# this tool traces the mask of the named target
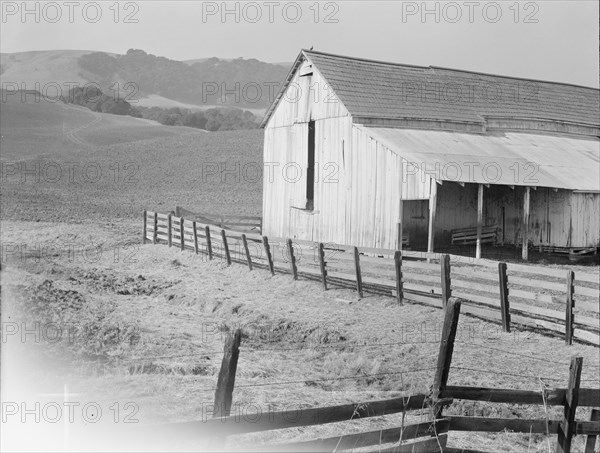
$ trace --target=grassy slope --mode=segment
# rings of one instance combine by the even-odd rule
[[[93,52],[82,50],[56,50],[52,51],[37,51],[13,53],[4,53],[0,55],[0,63],[6,69],[2,75],[4,83],[16,82],[20,85],[24,82],[27,89],[35,89],[36,83],[39,83],[42,89],[46,83],[60,84],[64,81],[75,82],[83,84],[93,81],[83,73],[77,61],[81,56]]]
[[[130,219],[139,217],[143,209],[171,210],[178,204],[194,209],[209,211],[238,212],[260,215],[262,181],[246,181],[238,174],[222,179],[219,174],[202,179],[203,165],[215,163],[229,169],[242,168],[248,162],[261,165],[262,135],[260,131],[241,131],[210,134],[196,129],[163,126],[141,119],[92,112],[84,108],[42,101],[23,103],[16,96],[3,106],[1,115],[2,159],[6,173],[2,187],[2,218],[7,219],[63,221],[76,222],[104,219]],[[40,181],[33,175],[25,175],[9,165],[15,162],[27,169],[40,168]],[[62,177],[58,177],[55,164],[60,167]],[[88,180],[82,172],[88,167]],[[75,168],[70,178],[69,168]]]

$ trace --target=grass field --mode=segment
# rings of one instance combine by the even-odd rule
[[[76,335],[53,342],[44,335],[12,335],[3,347],[3,394],[43,402],[61,400],[67,384],[69,401],[95,402],[111,415],[111,405],[133,403],[139,424],[200,419],[213,398],[225,333],[238,327],[245,328],[234,396],[235,404],[285,409],[386,398],[427,392],[432,383],[442,311],[411,303],[399,307],[392,298],[368,295],[359,301],[351,290],[335,289],[323,292],[317,282],[293,281],[289,275],[270,276],[268,272],[212,261],[162,246],[140,245],[142,209],[168,211],[180,204],[188,209],[260,215],[262,183],[218,177],[202,178],[203,163],[224,162],[228,170],[238,163],[261,162],[261,131],[206,133],[183,128],[169,128],[65,106],[17,103],[2,106],[2,317],[20,326],[60,326],[63,332],[74,326]],[[571,355],[584,356],[582,386],[598,388],[598,348],[577,344],[568,348],[561,339],[526,332],[500,333],[498,327],[462,315],[449,384],[538,390],[542,387],[565,387]],[[542,435],[451,433],[449,445],[493,451],[548,451],[548,440]],[[559,408],[458,403],[448,411],[455,414],[523,418],[561,418]],[[103,176],[97,183],[69,178],[68,173],[56,182],[43,172],[38,183],[34,175],[14,173],[14,164],[24,162],[28,170],[47,163],[76,163],[82,168],[98,164]],[[352,432],[357,427],[346,423],[257,436],[278,441]],[[22,435],[17,428],[6,435],[18,436],[23,450],[47,447],[44,436]],[[398,425],[399,418],[365,420],[356,425],[362,429]],[[232,438],[229,445],[243,447],[249,438]],[[61,440],[63,426],[47,428]],[[589,419],[589,409],[579,409],[578,419]],[[583,438],[579,435],[575,445],[581,451]]]
[[[83,222],[117,219],[121,220],[139,218],[143,209],[171,210],[180,205],[197,210],[260,215],[262,183],[260,179],[246,178],[241,170],[247,163],[261,164],[262,136],[260,131],[223,132],[210,134],[196,129],[164,126],[141,119],[96,113],[84,108],[43,101],[38,104],[29,96],[27,103],[22,103],[16,95],[2,106],[1,127],[2,161],[2,218],[19,220]],[[235,170],[222,177],[221,170]],[[209,174],[207,169],[220,169]]]

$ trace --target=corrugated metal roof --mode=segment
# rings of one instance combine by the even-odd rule
[[[600,90],[567,84],[501,76],[435,67],[423,67],[375,61],[304,50],[299,55],[279,95],[267,113],[262,125],[266,124],[300,61],[307,58],[322,74],[353,117],[400,119],[444,120],[456,122],[485,124],[486,117],[532,119],[574,123],[596,127],[600,126]]]
[[[389,128],[366,127],[356,126],[362,128],[372,137],[411,163],[406,171],[413,173],[417,168],[424,170],[436,179],[443,181],[556,188],[587,191],[600,191],[600,141],[596,138],[585,138],[513,132],[494,132],[483,135],[454,132]]]

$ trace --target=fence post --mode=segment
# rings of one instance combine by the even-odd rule
[[[591,434],[587,436],[586,441],[584,453],[594,453],[597,435]],[[596,422],[600,421],[600,410],[596,409],[592,409],[590,420]]]
[[[450,298],[445,307],[445,312],[437,363],[431,397],[435,418],[440,418],[442,414],[442,406],[439,405],[439,400],[443,398],[449,374],[457,328],[460,312],[461,303],[460,299],[454,298]]]
[[[213,418],[230,416],[233,392],[239,354],[239,348],[241,340],[241,330],[237,329],[233,335],[230,333],[225,341],[224,354],[218,378],[215,394]]]
[[[446,254],[442,256],[441,263],[441,282],[442,304],[445,308],[451,296],[451,292],[450,255]]]
[[[221,215],[220,218],[220,226],[223,230],[224,226],[224,216]]]
[[[567,273],[567,284],[566,307],[565,330],[565,341],[567,345],[571,345],[573,340],[574,328],[574,282],[575,276],[573,271],[569,270]]]
[[[153,244],[156,244],[158,240],[158,236],[157,238],[158,232],[157,230],[158,226],[158,214],[156,211],[154,214],[154,223],[153,240]]]
[[[269,269],[272,275],[275,275],[274,266],[271,252],[270,247],[267,236],[263,236],[263,244],[265,251],[268,263]]]
[[[325,290],[327,290],[327,284],[326,275],[327,275],[325,258],[324,245],[323,243],[319,243],[318,251],[319,255],[319,260],[322,279],[322,283],[324,291]]]
[[[182,217],[180,217],[180,241],[181,251],[183,251],[185,247],[184,230],[184,218]]]
[[[298,276],[296,262],[294,254],[292,240],[288,238],[287,242],[289,255],[290,255],[290,262],[291,270],[294,280],[298,280]]]
[[[401,304],[403,303],[403,285],[402,262],[402,251],[396,251],[394,255],[395,266],[396,276],[396,295],[398,303]]]
[[[253,270],[251,257],[247,241],[247,238],[245,234],[242,234],[242,240],[248,265],[250,271],[252,271]]]
[[[571,360],[568,386],[566,392],[563,418],[558,428],[558,438],[556,450],[557,453],[570,453],[572,438],[575,433],[575,415],[578,403],[578,397],[583,357],[572,357]]]
[[[508,285],[507,268],[507,263],[498,263],[500,296],[501,316],[503,331],[510,333],[510,316],[509,301],[508,297],[509,293]]]
[[[145,209],[143,212],[143,244],[146,244],[147,228],[147,212]]]
[[[196,256],[199,252],[198,240],[197,231],[197,225],[196,221],[192,221],[193,235],[194,247],[194,249]]]
[[[172,245],[172,216],[170,212],[168,215],[168,246],[171,247]]]
[[[231,264],[231,258],[226,235],[224,228],[223,230],[222,228],[221,233],[222,241],[224,249],[225,256],[227,261],[227,265],[230,266]]]
[[[213,260],[213,255],[211,237],[210,229],[208,225],[206,226],[205,227],[205,234],[207,246],[208,256],[209,254],[209,260]]]
[[[360,263],[360,257],[359,252],[357,247],[354,247],[354,256],[355,266],[356,278],[357,290],[359,297],[359,298],[363,298],[363,294],[362,279]]]

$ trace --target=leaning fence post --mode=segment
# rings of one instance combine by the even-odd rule
[[[156,244],[158,240],[158,214],[156,211],[154,214],[154,221],[153,240],[153,244]]]
[[[270,247],[267,236],[263,236],[263,243],[268,263],[269,269],[272,275],[275,275],[275,273],[273,261]]]
[[[181,250],[183,251],[185,247],[184,228],[184,218],[182,217],[180,217],[180,242]]]
[[[447,305],[448,301],[451,296],[451,292],[450,255],[446,254],[442,256],[441,263],[441,282],[442,304],[444,307]]]
[[[508,285],[507,268],[507,263],[498,263],[499,279],[500,298],[501,316],[503,331],[506,332],[510,332],[510,316],[509,301],[508,297],[509,293]]]
[[[578,397],[583,357],[571,357],[568,387],[566,391],[563,418],[558,428],[558,438],[556,450],[557,453],[570,453],[572,438],[575,433],[575,415],[578,404]]]
[[[354,247],[354,256],[355,266],[356,278],[357,290],[359,297],[359,298],[363,298],[363,294],[362,277],[360,263],[360,256],[359,252],[358,247]]]
[[[211,235],[209,226],[205,226],[205,233],[207,248],[209,259],[210,260],[214,259],[213,258],[213,252],[212,248]]]
[[[196,256],[199,252],[198,240],[197,229],[197,225],[196,221],[192,221],[193,235],[194,247],[194,249]]]
[[[147,212],[145,209],[143,212],[143,244],[146,244],[147,228]]]
[[[168,246],[171,247],[172,245],[172,216],[170,212],[168,215]]]
[[[245,234],[242,234],[241,238],[242,238],[243,245],[245,252],[246,257],[248,266],[250,271],[254,270],[253,269],[251,257],[247,241],[247,238]]]
[[[461,301],[456,298],[450,298],[445,307],[445,313],[438,357],[431,397],[435,418],[440,418],[442,414],[442,407],[438,402],[443,398],[449,374],[452,358],[453,351],[460,311]]]
[[[231,259],[229,248],[226,235],[225,230],[222,229],[221,232],[222,241],[224,249],[225,257],[226,257],[227,265],[230,266],[232,262]]]
[[[567,284],[566,307],[565,330],[565,341],[567,345],[571,345],[573,340],[574,330],[574,303],[575,305],[574,296],[574,280],[575,276],[573,271],[569,270],[567,273]]]
[[[319,260],[322,279],[322,283],[324,291],[325,290],[327,290],[327,284],[326,275],[327,275],[325,258],[324,245],[323,243],[319,243],[318,254],[319,252]]]
[[[298,280],[298,275],[297,271],[296,260],[294,255],[293,244],[291,239],[288,239],[287,241],[289,256],[290,254],[290,262],[291,270],[294,280]]]
[[[218,378],[215,394],[213,418],[222,417],[226,417],[230,415],[235,378],[239,353],[239,348],[241,340],[241,330],[237,329],[233,335],[230,333],[225,341],[224,354]]]
[[[584,453],[594,453],[597,435],[593,434],[589,434],[586,439],[586,441]],[[592,409],[590,421],[595,422],[600,421],[600,410],[596,409]]]
[[[402,305],[403,299],[403,285],[402,262],[402,251],[396,251],[394,255],[395,266],[396,276],[396,295],[398,303]]]

